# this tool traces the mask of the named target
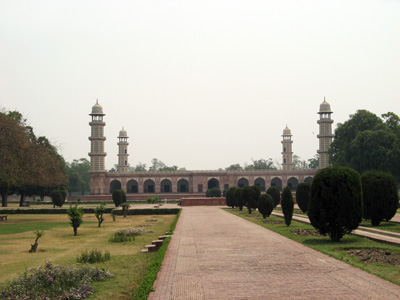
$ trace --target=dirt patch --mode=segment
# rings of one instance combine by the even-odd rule
[[[400,254],[398,253],[392,252],[387,250],[374,248],[369,248],[371,249],[350,249],[346,250],[347,253],[360,259],[362,262],[367,263],[380,263],[389,265],[398,266],[400,265]]]
[[[284,224],[284,222],[279,220],[264,220],[263,222],[267,224]]]
[[[290,230],[290,232],[297,234],[295,235],[304,236],[323,236],[317,230],[307,229],[297,229],[295,230]]]
[[[155,219],[151,219],[149,220],[145,220],[145,222],[156,222],[159,220]]]

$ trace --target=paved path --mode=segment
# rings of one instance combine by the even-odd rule
[[[271,299],[385,299],[400,299],[400,286],[391,283],[322,254],[250,222],[235,216],[216,207],[185,207],[182,212],[154,287],[155,291],[150,294],[149,300],[172,299],[176,300]]]

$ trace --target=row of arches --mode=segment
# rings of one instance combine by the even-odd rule
[[[156,186],[155,182],[151,179],[147,179],[143,185],[143,193],[156,193]],[[211,178],[207,183],[207,190],[216,187],[225,190],[229,189],[229,184],[225,184],[221,187],[219,180],[215,178]],[[189,182],[185,179],[180,179],[177,183],[177,193],[189,193]],[[168,179],[163,179],[160,184],[160,193],[172,193],[172,182]],[[139,193],[139,186],[137,180],[132,179],[127,182],[127,187],[126,189],[127,193]],[[254,185],[258,186],[263,192],[266,191],[266,183],[264,179],[260,177],[254,180]],[[296,177],[291,177],[287,180],[287,184],[292,190],[296,190],[299,182]],[[282,190],[282,179],[278,177],[273,177],[270,183],[270,186],[276,186],[280,190]],[[110,193],[117,189],[121,189],[121,181],[114,179],[110,184]],[[249,179],[242,177],[237,182],[237,186],[242,187],[249,185]],[[307,177],[303,182],[312,182],[312,177]],[[200,184],[197,192],[202,192],[202,187]]]

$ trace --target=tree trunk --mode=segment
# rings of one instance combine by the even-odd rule
[[[74,232],[74,236],[77,236],[77,227],[75,227],[73,228]]]
[[[20,199],[19,207],[23,207],[24,206],[25,198],[25,193],[23,192],[21,192]]]
[[[8,206],[7,203],[8,205],[7,201],[8,195],[7,191],[2,190],[1,194],[2,200],[2,207],[6,207]]]

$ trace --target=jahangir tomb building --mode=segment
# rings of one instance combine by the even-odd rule
[[[287,185],[295,190],[299,182],[311,182],[318,169],[293,169],[293,163],[292,159],[293,153],[292,146],[293,142],[291,131],[287,126],[283,131],[282,138],[282,169],[272,170],[251,170],[229,171],[224,170],[208,171],[184,171],[162,172],[130,172],[128,158],[129,157],[128,148],[129,144],[127,131],[123,128],[118,134],[118,163],[116,172],[107,172],[105,165],[106,154],[104,145],[106,138],[104,134],[105,120],[102,106],[98,102],[92,107],[90,124],[91,134],[89,138],[91,145],[89,154],[90,158],[90,191],[92,198],[103,199],[109,198],[114,189],[121,189],[125,191],[128,200],[142,200],[152,195],[160,196],[164,199],[175,199],[195,197],[204,197],[207,190],[216,187],[222,190],[226,190],[233,186],[258,185],[262,191],[266,191],[270,186],[277,186],[280,190]],[[330,104],[324,100],[320,105],[318,122],[319,126],[319,148],[317,152],[319,156],[319,169],[329,166],[328,150],[334,136],[332,132],[332,124]]]

